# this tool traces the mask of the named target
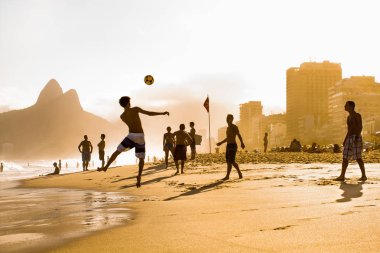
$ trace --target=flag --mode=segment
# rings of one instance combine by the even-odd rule
[[[209,98],[208,95],[204,103],[205,104],[203,104],[207,111],[208,113],[209,111]]]

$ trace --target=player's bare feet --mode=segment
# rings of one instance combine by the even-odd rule
[[[345,181],[345,177],[341,176],[338,177],[332,180],[334,181],[338,181],[342,182]]]
[[[179,173],[179,171],[176,171],[174,175],[178,175]]]
[[[107,168],[103,167],[104,168],[99,168],[98,166],[97,171],[100,172],[101,171],[106,172],[107,170]]]
[[[224,181],[229,180],[229,177],[225,177],[221,179]]]
[[[367,179],[367,177],[365,176],[363,176],[357,180],[362,181],[366,181]]]

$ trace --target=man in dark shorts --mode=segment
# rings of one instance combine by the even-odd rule
[[[349,159],[352,158],[357,161],[361,171],[362,176],[358,181],[365,181],[367,180],[364,163],[362,159],[362,155],[363,145],[361,133],[362,129],[362,119],[360,114],[355,111],[355,103],[352,101],[347,101],[344,108],[350,114],[347,118],[347,126],[348,130],[345,139],[343,143],[344,147],[343,152],[343,157],[341,175],[337,178],[333,180],[338,181],[345,181],[345,175],[347,167],[348,167]]]
[[[163,136],[163,149],[165,153],[165,159],[166,169],[168,166],[168,164],[169,150],[174,158],[174,135],[175,134],[171,133],[171,127],[168,126],[167,129],[167,134],[166,132]]]
[[[98,144],[99,154],[99,159],[102,163],[102,166],[100,167],[104,167],[105,161],[105,157],[104,159],[105,153],[105,136],[106,138],[105,134],[101,134],[101,140]]]
[[[91,143],[88,139],[87,135],[84,135],[84,140],[79,144],[78,149],[80,153],[81,151],[82,157],[82,163],[83,171],[88,171],[88,166],[91,159],[91,155],[93,148]],[[81,148],[82,146],[82,150]]]
[[[196,131],[194,127],[194,122],[190,122],[190,128],[191,128],[189,133],[192,139],[192,141],[190,145],[191,153],[191,158],[189,159],[193,160],[195,159],[196,151],[196,146],[195,137]]]
[[[106,172],[110,165],[114,162],[118,155],[125,151],[135,148],[135,154],[139,161],[139,171],[138,173],[136,187],[141,187],[141,177],[144,165],[145,153],[145,139],[141,121],[139,114],[140,113],[150,116],[163,115],[168,115],[169,117],[169,112],[153,112],[144,110],[138,107],[131,107],[130,101],[130,97],[124,96],[119,99],[120,106],[124,108],[124,112],[120,116],[121,120],[129,127],[129,133],[118,146],[116,151],[112,154],[105,167],[99,168],[98,167],[98,171],[102,171]]]
[[[180,124],[180,130],[174,132],[175,139],[175,143],[176,145],[174,151],[174,159],[176,167],[177,170],[175,174],[179,174],[179,166],[178,162],[180,159],[181,163],[181,174],[184,173],[184,164],[187,159],[187,158],[186,154],[187,150],[186,146],[190,144],[193,141],[191,137],[185,130],[185,126],[184,124]]]
[[[228,124],[227,130],[226,131],[226,135],[227,137],[222,141],[216,144],[219,146],[224,143],[227,142],[226,151],[227,173],[227,175],[221,180],[228,180],[229,178],[232,167],[233,166],[237,171],[240,179],[243,178],[243,177],[238,165],[235,160],[236,155],[238,146],[237,147],[236,138],[237,135],[241,143],[241,148],[244,149],[245,147],[243,140],[236,125],[232,123],[233,121],[233,115],[229,114],[228,113],[226,120]]]

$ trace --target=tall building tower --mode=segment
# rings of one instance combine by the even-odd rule
[[[356,102],[355,110],[362,115],[363,130],[362,135],[373,134],[378,131],[380,131],[380,84],[375,82],[375,78],[371,76],[351,76],[353,77],[343,79],[342,81],[338,82],[329,89],[329,126],[328,130],[331,143],[342,143],[344,139],[347,129],[346,121],[348,114],[344,109],[345,102],[350,100]]]
[[[245,144],[248,150],[251,150],[260,146],[261,127],[262,113],[263,107],[260,101],[250,101],[240,105],[240,125],[239,127]]]
[[[296,138],[301,140],[302,143],[310,143],[314,141],[318,141],[318,131],[322,126],[327,124],[328,120],[328,89],[342,79],[342,74],[341,65],[336,63],[331,63],[328,61],[323,61],[322,63],[312,62],[303,63],[298,67],[292,67],[287,70],[287,129],[287,133],[288,139]]]

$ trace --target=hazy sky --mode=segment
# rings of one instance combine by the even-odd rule
[[[84,109],[112,120],[116,119],[121,112],[116,100],[122,95],[131,95],[133,104],[148,109],[162,111],[169,109],[173,111],[170,123],[180,124],[188,113],[197,114],[200,128],[207,128],[207,115],[202,105],[208,93],[210,97],[213,123],[215,127],[224,124],[225,114],[233,112],[238,119],[238,105],[249,100],[261,100],[266,113],[285,111],[286,69],[310,60],[317,61],[328,60],[342,64],[344,78],[353,75],[373,75],[380,81],[380,31],[378,27],[380,20],[378,1],[317,0],[239,1],[193,0],[189,1],[173,0],[138,0],[134,1],[122,0],[0,0],[0,111],[28,106],[35,102],[40,91],[50,78],[55,78],[65,90],[77,89]],[[143,79],[146,74],[151,74],[156,78],[153,86],[144,85]]]

